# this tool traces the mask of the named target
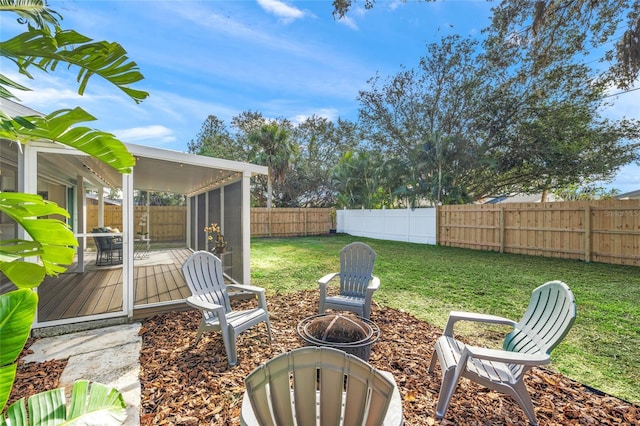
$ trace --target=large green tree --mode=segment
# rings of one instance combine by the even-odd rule
[[[484,42],[486,67],[492,71],[489,88],[475,125],[482,139],[487,167],[483,169],[484,177],[476,182],[475,193],[541,192],[545,194],[556,189],[572,185],[610,179],[620,167],[637,159],[640,133],[637,120],[607,120],[602,114],[612,82],[610,74],[602,74],[591,64],[577,60],[571,39],[545,45],[544,58],[529,49],[528,43],[520,43],[493,35]]]
[[[594,50],[599,51],[595,55],[598,60],[608,63],[606,71],[619,87],[626,88],[634,84],[640,72],[640,2],[636,0],[615,0],[605,1],[583,0],[503,0],[492,8],[492,25],[487,30],[489,35],[518,45],[532,56],[538,68],[544,68],[549,60],[548,53],[559,45],[563,45],[567,52],[592,58]],[[356,3],[356,0],[333,0],[334,16],[342,19]],[[360,3],[368,9],[373,8],[376,0],[364,0]],[[438,0],[422,0],[428,2]]]
[[[239,139],[232,136],[224,121],[213,115],[209,115],[202,125],[200,130],[195,139],[188,143],[188,152],[201,155],[239,161],[247,161],[247,155],[243,148]]]
[[[28,235],[27,239],[2,240],[0,246],[0,269],[19,289],[0,295],[0,407],[6,404],[15,376],[18,356],[27,339],[34,319],[38,301],[37,293],[32,290],[42,282],[45,275],[61,273],[72,261],[77,243],[69,227],[61,220],[44,218],[50,215],[69,216],[65,210],[32,194],[0,192],[0,211],[18,223]],[[137,102],[142,101],[148,94],[129,87],[143,78],[135,63],[129,60],[124,49],[117,43],[97,42],[74,31],[61,29],[59,15],[40,0],[0,0],[0,12],[15,14],[26,27],[26,31],[0,43],[0,55],[15,65],[20,73],[31,79],[30,69],[36,68],[46,72],[54,71],[60,63],[78,70],[78,94],[83,94],[89,79],[98,75],[113,84]],[[122,142],[116,139],[113,135],[78,125],[95,119],[80,108],[56,111],[44,116],[12,116],[0,110],[0,143],[23,143],[34,140],[49,140],[64,144],[94,156],[122,172],[129,172],[135,161]],[[97,415],[104,424],[117,423],[121,417],[124,405],[121,394],[96,387],[91,389],[92,400],[87,399],[87,385],[84,381],[74,388],[72,398],[76,406],[68,416],[79,420],[87,415]],[[34,414],[30,421],[36,424],[47,421],[63,421],[67,416],[63,389],[34,396],[30,403],[50,408]],[[0,73],[0,96],[7,99],[16,98],[12,91],[29,89]],[[12,424],[20,419],[29,424],[23,400],[8,408],[7,415]],[[39,257],[40,263],[21,261],[32,257]]]
[[[478,51],[478,43],[458,36],[450,36],[427,46],[427,53],[421,58],[416,68],[402,71],[381,83],[379,75],[371,80],[372,90],[359,92],[360,122],[365,138],[371,145],[370,149],[383,153],[386,159],[380,172],[382,189],[390,206],[406,203],[412,206],[421,205],[425,200],[434,203],[458,203],[470,200],[467,187],[472,184],[473,172],[479,166],[482,152],[479,148],[481,141],[477,140],[475,121],[487,91],[485,73]]]
[[[360,92],[360,119],[366,136],[374,148],[401,162],[427,168],[415,171],[408,184],[396,189],[411,197],[421,194],[436,202],[460,202],[489,195],[517,192],[547,192],[567,185],[610,179],[621,166],[638,159],[639,126],[635,120],[608,120],[601,115],[612,83],[611,74],[601,73],[592,65],[578,60],[570,38],[546,45],[543,60],[524,40],[495,36],[491,31],[480,52],[474,42],[452,36],[428,47],[428,54],[421,58],[419,67],[402,71],[380,85],[379,76],[371,80],[372,90]],[[423,159],[410,159],[415,147],[425,143],[433,134],[439,134],[458,157],[448,156],[445,162],[436,160],[443,151],[432,149],[420,154]]]
[[[327,207],[335,205],[336,199],[336,188],[332,185],[331,176],[332,170],[346,152],[355,149],[359,143],[359,131],[356,124],[347,120],[339,119],[335,122],[315,115],[292,127],[291,139],[298,147],[298,154],[280,187],[284,197],[281,201],[282,205],[294,207]]]
[[[373,147],[388,155],[404,160],[410,148],[428,140],[433,133],[438,132],[445,136],[468,135],[472,128],[471,124],[483,93],[483,70],[478,59],[477,42],[456,36],[449,36],[427,46],[425,55],[421,57],[416,68],[403,70],[381,83],[381,77],[377,76],[369,80],[372,89],[360,91],[358,97],[360,103],[359,114],[360,123],[367,139]]]

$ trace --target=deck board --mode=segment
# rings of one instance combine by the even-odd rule
[[[105,313],[122,311],[122,302],[123,270],[121,265],[114,265],[106,267],[96,267],[93,260],[90,256],[85,262],[85,272],[81,273],[75,272],[73,267],[67,272],[56,277],[47,277],[38,290],[40,299],[38,310],[38,318],[40,322]],[[134,261],[134,317],[136,317],[137,306],[161,302],[179,302],[186,298],[190,293],[182,276],[181,265],[192,252],[186,248],[162,250],[169,256],[171,263],[137,265]]]

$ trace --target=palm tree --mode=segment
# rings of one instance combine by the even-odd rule
[[[294,159],[298,152],[298,147],[290,137],[290,132],[285,123],[281,125],[274,121],[273,122],[265,123],[249,135],[249,143],[253,148],[255,161],[268,167],[267,208],[272,208],[272,200],[273,184],[278,183],[283,181]]]
[[[385,192],[381,187],[379,176],[382,168],[383,162],[379,154],[362,150],[354,152],[347,152],[335,167],[332,174],[332,179],[339,193],[338,198],[341,205],[352,208],[361,207],[369,209],[381,207],[385,200]]]

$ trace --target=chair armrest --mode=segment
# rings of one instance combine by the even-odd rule
[[[331,273],[324,276],[316,282],[322,286],[326,286],[329,282],[331,280],[337,276],[341,275],[340,274],[339,272],[334,272],[336,273]]]
[[[548,364],[550,361],[550,356],[547,354],[531,354],[507,351],[498,349],[483,348],[467,345],[465,345],[465,351],[473,358],[507,363],[511,364],[530,365],[530,366]]]
[[[248,285],[238,284],[226,284],[227,288],[229,288],[252,293],[256,295],[258,300],[258,306],[266,311],[267,311],[267,304],[265,294],[265,289],[261,287]]]
[[[378,289],[380,285],[380,281],[379,277],[375,276],[372,276],[372,278],[367,288],[367,291],[373,292],[377,290]]]
[[[493,315],[455,311],[451,311],[443,335],[453,337],[453,328],[456,322],[461,321],[468,321],[486,323],[509,325],[513,327],[517,324],[515,321],[506,318]]]
[[[199,299],[194,296],[189,296],[186,301],[189,305],[201,310],[210,311],[215,311],[222,310],[222,314],[224,317],[224,310],[225,308],[221,305],[216,304],[212,303]]]

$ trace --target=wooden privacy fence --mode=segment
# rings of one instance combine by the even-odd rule
[[[331,213],[335,210],[331,208],[275,208],[270,210],[265,208],[251,208],[251,236],[261,237],[308,236],[329,234],[329,229],[336,228]],[[186,235],[186,206],[149,206],[148,219],[143,219],[147,210],[146,206],[134,206],[134,232],[148,232],[153,242],[166,242],[185,241]],[[104,225],[122,230],[122,206],[106,205],[104,209]],[[98,225],[98,205],[88,205],[87,210],[87,230],[90,231]]]
[[[134,232],[148,233],[153,242],[168,242],[185,241],[186,237],[186,207],[182,206],[150,206],[147,214],[147,206],[134,206]],[[123,229],[122,218],[122,207],[113,205],[104,205],[104,226],[109,226],[113,228]],[[93,229],[98,226],[98,205],[89,205],[87,208],[87,231],[89,232]]]
[[[439,207],[437,228],[438,244],[466,248],[541,256],[577,259],[617,264],[640,265],[640,200],[605,200],[599,201],[539,203],[507,203],[491,205],[449,205]]]
[[[565,258],[616,264],[640,265],[640,200],[607,200],[599,201],[539,203],[507,203],[491,205],[451,205],[438,207],[435,228],[437,244],[474,249],[541,256]],[[332,208],[307,209],[303,208],[251,208],[251,237],[279,237],[325,235],[336,226]],[[148,232],[153,242],[167,242],[184,241],[186,233],[186,207],[150,206],[146,225],[142,219],[147,208],[143,206],[135,206],[134,228],[136,232]],[[122,229],[122,208],[118,206],[105,206],[104,225]],[[97,206],[87,206],[88,232],[97,226]],[[376,238],[381,235],[362,235]],[[421,219],[417,225],[425,226]]]
[[[334,208],[279,208],[271,209],[255,207],[251,209],[251,237],[279,237],[302,236],[321,235],[328,234],[330,229],[334,228],[332,212],[334,212]]]

